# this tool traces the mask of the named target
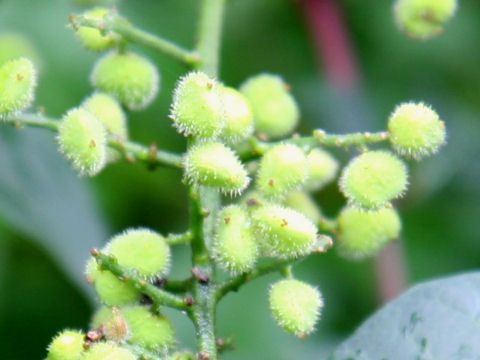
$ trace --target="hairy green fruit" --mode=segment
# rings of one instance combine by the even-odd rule
[[[377,209],[384,206],[390,201],[402,195],[406,189],[408,182],[407,170],[405,164],[397,157],[391,153],[386,151],[370,151],[362,154],[353,159],[344,169],[340,181],[340,188],[344,194],[352,204],[367,209]]]
[[[81,26],[76,30],[76,34],[81,41],[85,48],[90,50],[97,51],[103,51],[113,47],[117,44],[119,40],[119,36],[116,34],[111,32],[104,34],[98,29],[90,27],[85,26]],[[88,19],[97,20],[101,20],[108,16],[110,9],[98,7],[90,10],[84,13],[83,16]]]
[[[115,257],[120,265],[129,269],[136,271],[141,278],[148,279],[153,278],[167,273],[170,265],[170,249],[164,238],[159,234],[148,229],[130,229],[114,237],[107,246],[107,252]]]
[[[306,216],[292,209],[283,207],[278,205],[265,205],[253,210],[252,213],[252,218],[255,234],[258,241],[264,254],[268,256],[274,256],[280,258],[293,258],[310,253],[317,243],[317,228]]]
[[[134,303],[140,300],[141,294],[131,283],[123,281],[119,279],[109,271],[99,269],[95,259],[93,257],[88,263],[86,272],[88,280],[94,284],[98,296],[103,303],[109,306],[122,306]]]
[[[0,120],[7,116],[27,109],[33,101],[34,97],[34,90],[36,86],[36,71],[32,62],[25,58],[18,59],[5,62],[0,68]]]
[[[192,147],[188,152],[184,160],[185,177],[192,183],[202,185],[219,188],[222,192],[231,194],[240,194],[248,186],[250,179],[246,170],[243,165],[232,150],[221,143],[203,143]]]
[[[292,132],[298,124],[299,118],[299,110],[296,102],[288,90],[288,86],[281,77],[270,74],[261,74],[247,80],[241,87],[241,91],[248,99],[253,110],[255,127],[256,132],[268,138],[277,139],[284,137]]]
[[[346,207],[340,214],[338,218],[338,227],[339,249],[340,254],[347,258],[360,260],[374,255],[389,241],[397,238],[401,229],[401,223],[397,212],[391,208],[383,208],[377,211],[370,211],[366,212],[353,207]]]
[[[292,333],[301,338],[303,338],[315,330],[315,326],[319,318],[321,310],[323,306],[323,301],[320,293],[317,289],[306,283],[293,279],[286,279],[277,282],[271,286],[269,300],[271,310],[274,318],[279,325],[288,332]]]
[[[137,360],[137,357],[133,353],[126,349],[119,346],[113,342],[99,342],[101,343],[96,343],[90,346],[90,348],[86,351],[81,360]]]
[[[293,209],[303,214],[314,223],[318,223],[322,217],[321,212],[319,207],[311,196],[307,193],[303,191],[295,191],[290,194],[284,202],[284,205]]]
[[[258,246],[251,232],[247,211],[237,205],[231,205],[222,209],[218,215],[217,236],[213,248],[215,261],[232,274],[237,274],[246,272],[252,269],[255,264],[259,254]]]
[[[83,352],[84,348],[84,341],[85,335],[79,331],[69,330],[65,330],[58,334],[52,341],[48,347],[48,353],[47,360],[79,360]]]
[[[301,149],[295,145],[289,144],[281,144],[274,147],[265,153],[261,161],[260,167],[257,178],[257,185],[259,190],[269,198],[279,199],[284,198],[290,192],[300,187],[305,182],[308,177],[309,169],[307,158]]]
[[[394,5],[394,14],[398,27],[410,37],[425,40],[442,33],[444,24],[454,15],[457,7],[457,0],[397,0]]]
[[[444,122],[440,120],[438,114],[428,106],[422,103],[405,103],[398,106],[389,118],[388,127],[391,142],[393,147],[399,154],[418,159],[436,152],[445,142],[446,134]]]
[[[225,126],[221,134],[221,139],[230,144],[236,144],[246,139],[252,135],[254,130],[253,121],[253,114],[249,103],[243,94],[232,88],[223,86],[220,89],[220,94],[225,113]]]
[[[101,120],[106,129],[109,133],[123,139],[128,139],[127,122],[126,116],[120,105],[115,98],[105,93],[96,92],[83,102],[82,107],[86,109],[96,116],[100,120]]]
[[[82,108],[76,108],[69,111],[65,114],[59,127],[58,140],[61,152],[71,161],[74,168],[82,175],[94,176],[102,170],[106,162],[107,140],[104,125],[92,113]]]
[[[205,74],[201,72],[191,72],[179,80],[175,88],[173,102],[170,116],[174,124],[178,131],[186,136],[194,136],[200,138],[213,138],[220,134],[225,125],[225,121],[224,110],[221,99],[219,85],[215,80],[210,78]]]
[[[321,189],[325,185],[334,180],[337,174],[339,166],[338,162],[331,154],[324,150],[319,148],[315,148],[307,155],[307,159],[309,168],[309,176],[304,186],[310,191],[315,191]]]
[[[97,62],[91,75],[91,81],[93,86],[118,98],[121,103],[131,110],[139,110],[144,108],[151,104],[158,92],[160,80],[159,74],[156,68],[150,60],[132,53],[124,53],[110,52],[104,56]]]

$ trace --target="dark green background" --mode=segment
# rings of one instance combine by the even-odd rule
[[[390,1],[368,0],[339,0],[361,76],[359,90],[353,93],[334,91],[317,61],[311,34],[297,2],[285,0],[230,0],[228,4],[222,53],[221,80],[236,87],[249,75],[264,71],[281,73],[291,85],[303,112],[302,132],[317,126],[333,131],[382,130],[389,114],[397,103],[408,100],[423,100],[432,104],[446,122],[448,130],[448,145],[437,155],[411,167],[411,189],[398,204],[404,224],[402,243],[410,283],[475,268],[480,265],[480,135],[480,2],[471,0],[460,1],[460,9],[441,37],[425,43],[409,40],[394,27]],[[0,333],[3,359],[42,359],[51,336],[61,328],[85,328],[94,305],[81,283],[83,275],[68,265],[75,259],[76,263],[86,261],[88,245],[94,236],[76,232],[76,237],[86,245],[80,250],[69,242],[75,236],[65,236],[47,244],[36,232],[45,223],[40,220],[33,230],[10,214],[9,203],[1,203],[0,226]],[[326,306],[317,333],[302,342],[283,332],[271,320],[267,305],[267,287],[273,276],[249,284],[238,294],[231,295],[219,306],[218,327],[221,336],[234,335],[238,350],[221,357],[225,359],[316,359],[325,354],[379,306],[373,262],[349,263],[331,251],[325,255],[314,255],[295,269],[297,276],[319,286],[325,297]],[[36,48],[41,69],[36,104],[44,106],[49,115],[59,116],[91,93],[88,77],[97,55],[84,51],[67,25],[67,15],[81,10],[65,0],[0,0],[0,32],[17,32],[29,38]],[[96,211],[87,211],[88,217],[96,220],[97,234],[107,234],[102,239],[132,226],[148,226],[164,233],[183,230],[187,224],[186,197],[179,172],[165,169],[150,172],[142,166],[121,163],[110,166],[96,178],[73,181],[87,194],[91,192]],[[189,47],[194,45],[198,0],[122,0],[118,9],[134,23]],[[174,81],[186,70],[172,61],[147,50],[134,47],[155,61],[162,75],[162,90],[154,105],[144,111],[131,114],[129,125],[132,139],[147,143],[156,141],[161,148],[179,151],[184,150],[184,140],[176,134],[167,115]],[[333,215],[343,202],[336,185],[331,185],[316,195],[327,214]],[[54,145],[54,138],[40,130],[22,130],[21,135],[1,125],[2,141],[23,136],[38,137]],[[193,331],[191,325],[179,315],[170,312],[182,342],[191,346]],[[184,247],[175,251],[175,278],[186,274],[189,254]],[[64,159],[49,152],[35,152],[30,155],[35,162],[51,162],[65,165]],[[29,178],[28,188],[17,187],[19,194],[37,191],[35,172],[24,169],[20,173]],[[19,160],[0,170],[0,180],[26,164]],[[60,218],[52,211],[46,215],[65,224],[78,224],[78,218]],[[61,200],[68,204],[75,201],[65,189]],[[36,203],[41,215],[42,201]]]

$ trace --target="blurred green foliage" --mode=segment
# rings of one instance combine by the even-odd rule
[[[264,71],[282,74],[289,82],[303,112],[304,130],[314,127],[343,132],[369,128],[373,130],[385,128],[387,117],[397,103],[407,100],[422,100],[433,105],[446,122],[449,136],[448,145],[438,155],[412,167],[411,180],[412,188],[399,205],[404,225],[402,240],[410,282],[476,268],[480,265],[480,185],[480,141],[480,21],[480,2],[461,1],[459,11],[442,36],[425,43],[411,41],[396,29],[391,14],[390,1],[366,0],[339,0],[361,74],[361,84],[355,93],[342,93],[332,88],[322,69],[318,69],[312,37],[296,1],[284,0],[233,0],[228,2],[223,42],[221,79],[229,85],[237,86],[249,75]],[[302,342],[280,330],[270,318],[267,302],[267,285],[276,275],[248,284],[239,294],[229,295],[219,308],[218,327],[220,336],[234,335],[237,351],[224,355],[224,359],[317,359],[326,353],[378,307],[373,261],[353,263],[340,259],[334,250],[325,255],[314,255],[295,269],[299,278],[318,285],[325,295],[326,307],[317,333]],[[83,274],[79,273],[72,279],[67,260],[60,264],[43,243],[36,241],[35,236],[4,218],[0,228],[0,334],[4,359],[42,359],[50,338],[60,329],[86,327],[92,308],[89,296],[77,285]],[[41,67],[36,105],[43,105],[49,115],[59,116],[91,93],[88,77],[97,55],[84,51],[68,26],[67,15],[81,10],[67,0],[0,0],[0,32],[19,33],[28,38],[35,48]],[[164,233],[184,230],[188,217],[185,192],[179,172],[160,168],[153,173],[138,164],[119,163],[111,166],[93,180],[83,179],[93,194],[109,235],[133,226],[147,226]],[[193,46],[198,0],[121,0],[119,10],[135,24],[187,46]],[[155,61],[162,75],[162,88],[159,97],[148,110],[130,115],[131,138],[146,143],[156,142],[162,148],[178,151],[184,150],[184,140],[176,133],[167,117],[174,81],[186,70],[181,66],[146,49],[137,49]],[[331,185],[317,195],[327,214],[333,215],[343,202],[336,185]],[[193,328],[180,314],[168,312],[173,318],[182,343],[192,346]],[[174,254],[174,278],[187,275],[189,253],[181,246]],[[70,252],[77,262],[88,258],[88,253]],[[35,154],[36,161],[42,161],[42,154]]]

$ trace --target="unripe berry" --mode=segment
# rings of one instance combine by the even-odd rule
[[[317,229],[315,225],[302,214],[292,209],[283,207],[278,205],[266,205],[252,210],[252,219],[254,227],[255,235],[264,254],[268,256],[274,256],[280,258],[294,258],[308,253],[314,248],[317,241]]]
[[[296,102],[288,90],[288,86],[281,77],[270,74],[261,74],[247,80],[241,87],[241,92],[248,98],[254,114],[255,132],[272,139],[276,139],[284,137],[292,132],[295,128],[299,120],[299,110]]]
[[[59,127],[58,140],[61,152],[71,161],[74,168],[82,175],[93,176],[102,170],[105,165],[106,161],[107,141],[105,129],[101,121],[96,118],[92,113],[82,108],[76,108],[69,111],[65,114]]]
[[[69,330],[65,330],[58,334],[52,341],[48,347],[48,353],[47,360],[79,360],[83,352],[84,348],[84,339],[85,335],[79,331]]]
[[[390,201],[402,195],[406,189],[408,183],[406,166],[400,159],[391,153],[386,151],[370,151],[362,154],[353,159],[344,169],[340,181],[340,186],[341,190],[351,203],[357,206],[367,209],[377,209],[384,206]]]
[[[185,177],[192,183],[202,185],[219,188],[222,192],[231,194],[240,194],[248,186],[250,179],[246,170],[243,165],[232,150],[221,143],[203,143],[192,147],[188,152],[184,160]]]
[[[265,153],[261,161],[260,167],[257,178],[257,185],[259,190],[269,198],[279,199],[284,198],[290,192],[300,187],[308,178],[309,170],[307,159],[305,155],[301,149],[295,145],[289,144],[281,144],[274,147]]]
[[[288,195],[287,199],[284,201],[284,205],[293,209],[303,214],[314,223],[318,223],[322,217],[321,212],[319,207],[311,196],[307,193],[303,191],[295,191]]]
[[[457,7],[457,0],[397,0],[394,5],[394,14],[398,27],[410,37],[425,40],[442,33],[444,24],[454,15]]]
[[[398,106],[389,118],[388,127],[391,143],[396,152],[402,155],[418,159],[436,152],[445,142],[446,133],[444,122],[440,120],[436,112],[426,105],[422,103],[405,103]]]
[[[126,349],[119,346],[115,343],[111,342],[100,342],[92,345],[90,347],[84,354],[81,360],[137,360],[137,357],[133,353]]]
[[[12,60],[5,62],[0,68],[0,120],[7,116],[27,109],[31,104],[34,98],[34,90],[36,86],[36,71],[31,61],[25,58],[19,58],[21,59]]]
[[[140,300],[141,294],[131,283],[120,280],[108,270],[99,270],[96,260],[92,258],[88,263],[86,272],[87,274],[87,278],[94,283],[95,289],[101,301],[108,306],[121,306],[134,303]]]
[[[222,86],[220,89],[220,94],[224,109],[225,115],[225,126],[221,134],[221,139],[227,143],[232,145],[240,142],[246,139],[252,135],[254,130],[253,123],[253,114],[249,103],[243,94],[232,88]]]
[[[336,177],[338,170],[339,166],[338,162],[331,154],[324,150],[319,148],[315,148],[307,155],[307,159],[309,167],[309,176],[304,186],[310,191],[315,191],[321,189],[325,185],[332,181]]]
[[[218,215],[217,236],[213,247],[214,257],[217,263],[232,274],[237,274],[246,272],[252,269],[255,264],[259,254],[258,246],[251,231],[247,212],[241,207],[237,205],[231,205],[222,209]]]
[[[110,52],[101,58],[95,66],[91,75],[91,82],[93,86],[118,98],[121,103],[131,110],[139,110],[148,106],[154,99],[158,92],[160,80],[159,74],[156,68],[150,60],[132,53],[124,53]]]
[[[119,40],[119,36],[116,34],[111,32],[104,34],[98,29],[91,27],[81,26],[76,30],[76,34],[81,41],[85,48],[90,50],[97,51],[102,51],[111,48],[116,45]],[[97,20],[101,20],[105,18],[109,14],[109,10],[105,8],[98,7],[90,10],[84,13],[83,16],[88,19]]]
[[[170,117],[178,131],[186,136],[194,136],[200,138],[213,138],[220,134],[225,125],[225,121],[224,110],[220,94],[220,86],[215,80],[210,78],[205,74],[201,72],[191,72],[179,80],[175,88]]]
[[[389,241],[398,237],[401,227],[401,223],[397,212],[391,208],[383,208],[377,211],[370,211],[366,212],[353,207],[346,207],[340,214],[338,218],[338,228],[339,250],[340,254],[348,258],[360,260],[376,254],[381,247]]]
[[[293,279],[285,279],[273,284],[270,289],[269,300],[271,310],[274,318],[279,325],[288,332],[292,333],[301,338],[303,338],[315,330],[315,325],[319,318],[321,310],[323,306],[323,301],[320,293],[317,289],[306,283]]]
[[[159,276],[168,272],[170,261],[170,249],[164,238],[160,235],[148,229],[130,229],[115,237],[107,244],[107,252],[115,257],[120,265],[129,269],[136,271],[141,278],[148,279]]]
[[[128,139],[128,134],[126,121],[127,121],[125,113],[115,98],[105,93],[96,92],[82,103],[82,107],[94,114],[103,124],[108,132],[122,139]]]

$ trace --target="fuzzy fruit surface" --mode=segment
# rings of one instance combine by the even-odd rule
[[[84,341],[85,335],[79,331],[69,330],[64,330],[55,337],[52,341],[48,347],[48,353],[47,360],[79,360],[81,356],[84,349]]]
[[[137,357],[133,353],[126,349],[119,346],[113,342],[101,342],[91,345],[90,347],[84,354],[81,358],[81,360],[137,360]]]
[[[316,148],[308,152],[307,159],[309,170],[309,175],[304,187],[311,191],[317,191],[327,184],[334,180],[338,172],[339,164],[337,160],[328,152],[320,148]]]
[[[80,26],[77,30],[76,34],[86,49],[94,51],[102,51],[111,48],[116,45],[119,39],[119,36],[113,33],[102,34],[100,30],[95,28],[84,26]],[[101,20],[105,18],[109,13],[109,9],[100,7],[98,7],[84,13],[83,16],[87,19],[97,20]]]
[[[127,139],[128,137],[126,116],[118,101],[113,97],[105,93],[97,92],[83,102],[82,106],[96,116],[100,120],[101,120],[108,132],[122,139]]]
[[[303,214],[310,220],[314,223],[318,223],[322,217],[321,211],[315,200],[314,200],[310,194],[304,191],[295,191],[288,195],[288,196],[284,202],[284,205],[293,209]]]
[[[236,144],[246,139],[252,135],[254,131],[253,113],[250,104],[244,95],[235,89],[229,87],[221,86],[220,91],[221,100],[223,105],[225,118],[225,126],[221,134],[221,139],[225,141],[226,143],[231,145]]]

